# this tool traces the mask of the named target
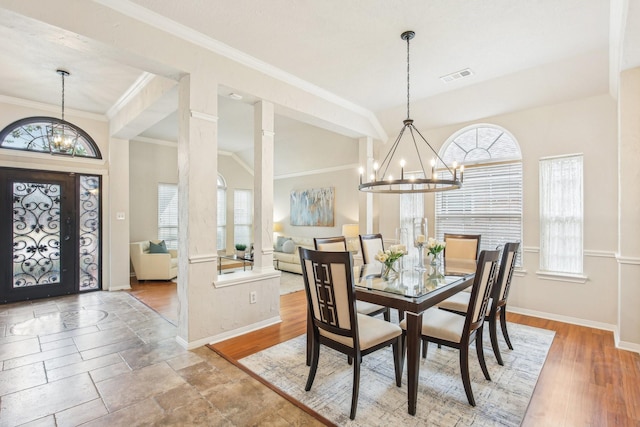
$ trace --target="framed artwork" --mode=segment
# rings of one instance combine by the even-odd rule
[[[300,190],[292,190],[290,196],[290,221],[292,226],[325,226],[334,227],[334,187],[328,187],[327,188]]]

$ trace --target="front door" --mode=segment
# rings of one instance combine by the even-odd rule
[[[75,293],[85,290],[100,289],[100,256],[99,248],[100,238],[99,177],[65,173],[2,168],[0,172],[0,302],[12,302]]]

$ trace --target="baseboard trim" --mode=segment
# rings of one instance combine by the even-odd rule
[[[508,308],[508,312],[551,320],[597,329],[610,331],[616,334],[617,330],[616,325],[592,321],[584,319],[544,312],[517,307],[509,306]]]
[[[212,336],[207,337],[197,340],[188,342],[179,336],[176,336],[176,341],[184,348],[188,350],[193,350],[193,349],[222,341],[267,327],[273,325],[283,322],[279,315],[271,318],[236,329]]]

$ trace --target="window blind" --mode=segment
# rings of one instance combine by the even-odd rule
[[[158,240],[164,240],[168,248],[173,249],[177,249],[178,235],[178,188],[177,184],[158,183]]]
[[[252,190],[234,190],[234,243],[243,243],[249,248],[252,241],[251,239],[252,233]]]
[[[435,194],[436,211],[435,215],[436,221],[435,231],[437,239],[443,239],[445,233],[468,234],[481,234],[481,250],[494,250],[508,242],[522,242],[522,162],[516,162],[512,163],[486,164],[466,168],[464,172],[464,181],[461,189]],[[517,265],[521,266],[521,257],[518,253]]]
[[[220,180],[218,181],[217,198],[217,249],[222,250],[226,249],[226,187],[220,187]]]

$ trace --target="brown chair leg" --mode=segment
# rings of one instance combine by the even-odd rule
[[[384,320],[388,322],[390,321],[390,310],[388,307],[383,313]]]
[[[405,313],[404,310],[399,310],[398,308],[398,321],[401,322],[404,318]]]
[[[403,346],[402,339],[403,338],[399,337],[392,345],[393,352],[394,358],[394,364],[396,380],[396,385],[401,388],[402,371],[404,362],[403,357]]]
[[[320,348],[320,344],[317,339],[313,339],[312,351],[310,369],[308,379],[305,388],[305,392],[310,390],[316,375],[318,364]]]
[[[422,339],[422,357],[426,359],[427,355],[427,352],[428,342],[426,339]]]
[[[463,345],[460,349],[459,358],[460,356],[460,366],[463,384],[468,401],[471,406],[476,406],[473,394],[471,387],[469,371],[468,356],[469,349],[467,345]]]
[[[506,312],[506,305],[501,308],[500,316],[500,320],[502,332],[509,349],[513,350],[513,346],[512,345],[507,331]]]
[[[351,408],[350,419],[355,419],[358,399],[359,390],[360,368],[361,361],[361,357],[354,357],[354,367],[353,384],[352,399]]]
[[[499,348],[497,336],[497,315],[491,314],[488,320],[489,324],[489,328],[490,338],[494,354],[500,366],[504,365]]]
[[[490,381],[491,379],[488,371],[486,366],[486,362],[484,356],[483,349],[482,326],[477,332],[475,340],[476,342],[476,349],[477,355],[481,368],[486,379]]]

